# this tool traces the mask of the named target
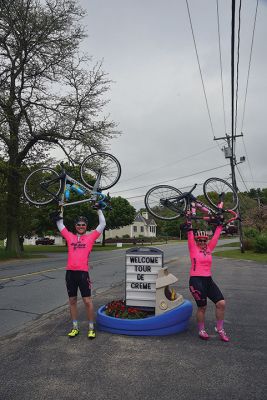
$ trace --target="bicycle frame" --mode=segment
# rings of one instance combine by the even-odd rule
[[[40,182],[40,186],[47,192],[52,195],[57,203],[62,207],[89,202],[95,202],[100,195],[100,200],[102,201],[107,197],[99,191],[99,184],[101,177],[101,173],[98,174],[96,181],[92,189],[87,188],[87,187],[67,174],[63,168],[61,173],[58,177],[45,182]],[[86,199],[78,200],[70,202],[65,202],[65,195],[67,186],[70,182],[71,185],[75,185],[85,193],[82,194],[91,194],[91,197]],[[48,189],[51,184],[58,181],[61,181],[61,189],[59,195],[55,195]]]
[[[229,213],[233,215],[233,217],[228,220],[227,224],[237,219],[237,214],[234,210],[223,209],[223,202],[219,203],[217,208],[221,211],[216,211],[199,200],[197,198],[196,200],[189,203],[187,218],[190,219],[196,220],[201,219],[205,221],[211,223],[216,221],[214,220],[213,222],[212,218],[213,216],[218,217],[219,217],[225,212]],[[203,216],[197,217],[196,212],[197,208],[198,209],[203,213],[208,215],[207,216]]]
[[[196,183],[189,192],[184,193],[180,196],[169,198],[166,202],[173,201],[180,202],[185,199],[186,204],[185,211],[181,214],[185,216],[188,221],[193,220],[203,220],[211,223],[213,222],[224,213],[227,212],[234,216],[228,220],[227,223],[228,224],[238,218],[238,214],[234,211],[229,209],[223,209],[223,199],[224,195],[223,193],[220,199],[220,203],[217,205],[218,211],[212,208],[196,198],[192,194],[197,185]],[[197,210],[199,210],[204,214],[207,216],[197,216]],[[170,209],[175,209],[175,206],[172,202]],[[165,205],[166,200],[162,201]],[[214,216],[214,220],[212,221],[213,216]]]

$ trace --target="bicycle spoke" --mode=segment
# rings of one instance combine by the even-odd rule
[[[61,188],[61,183],[58,179],[58,174],[53,170],[49,168],[42,168],[35,171],[29,175],[25,182],[24,187],[24,192],[25,196],[29,202],[38,205],[44,205],[49,203],[54,200],[59,193]]]
[[[185,206],[185,200],[177,201],[177,197],[179,197],[182,193],[177,189],[170,186],[165,185],[161,185],[153,188],[148,191],[145,197],[145,203],[146,207],[151,214],[157,218],[165,220],[171,220],[176,219],[184,212]]]
[[[221,200],[222,193],[224,193],[223,206],[224,209],[228,209],[235,210],[238,205],[238,197],[235,191],[230,184],[226,181],[222,179],[218,178],[210,178],[204,183],[203,188],[204,194],[209,203],[215,207],[217,207]]]
[[[100,176],[99,189],[107,189],[113,186],[119,180],[121,172],[121,168],[119,163],[117,159],[113,156],[107,153],[94,153],[86,158],[82,164],[81,169],[81,176],[84,183],[91,188],[93,187],[96,181]]]

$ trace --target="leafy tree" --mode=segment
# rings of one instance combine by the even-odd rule
[[[23,179],[22,166],[50,160],[52,150],[60,148],[69,156],[76,159],[93,150],[101,150],[114,133],[115,123],[101,114],[107,100],[103,97],[109,89],[111,83],[99,62],[90,68],[88,57],[78,55],[79,45],[86,33],[79,22],[85,13],[74,0],[45,0],[41,2],[37,0],[0,0],[0,82],[1,86],[0,103],[0,155],[6,164],[2,173],[6,182],[5,213],[7,217],[7,249],[16,254],[20,253],[18,236],[20,231],[20,216],[21,184]]]
[[[260,233],[267,229],[267,205],[262,206],[251,209],[247,215],[244,219],[244,225],[251,228],[256,228]]]
[[[111,198],[111,203],[112,209],[111,211],[107,211],[105,215],[107,224],[106,227],[108,229],[115,229],[132,224],[136,215],[136,211],[134,207],[125,199],[119,196]],[[103,244],[105,244],[105,231],[103,237]]]
[[[267,188],[262,188],[264,189],[256,188],[258,189],[251,188],[249,192],[245,192],[246,195],[255,200],[259,203],[262,204],[266,205],[267,203]]]

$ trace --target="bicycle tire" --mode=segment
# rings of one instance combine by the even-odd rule
[[[85,158],[81,165],[80,172],[81,178],[84,184],[91,189],[93,188],[97,178],[99,171],[101,171],[101,177],[99,187],[98,189],[103,190],[109,189],[117,183],[120,178],[121,174],[121,167],[119,161],[112,155],[108,153],[102,152],[97,152],[99,153],[94,153]]]
[[[173,220],[177,219],[184,214],[186,207],[186,203],[185,199],[181,199],[179,202],[175,202],[175,197],[183,195],[179,189],[166,185],[160,185],[152,188],[146,193],[144,201],[146,207],[150,214],[159,219],[164,220]],[[166,203],[169,201],[169,204]]]
[[[221,193],[225,193],[224,204],[223,209],[236,210],[238,206],[238,196],[236,192],[230,184],[226,181],[220,178],[210,178],[203,183],[203,189],[204,195],[207,201],[214,207],[218,210],[218,204],[220,201],[220,197],[219,197]]]
[[[23,189],[25,196],[29,203],[36,205],[46,205],[54,201],[56,196],[58,196],[62,188],[62,183],[60,179],[49,185],[49,192],[42,188],[41,183],[46,182],[59,177],[58,173],[51,168],[47,167],[43,167],[38,169],[34,171],[26,178]]]

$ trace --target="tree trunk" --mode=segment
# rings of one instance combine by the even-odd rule
[[[6,250],[16,256],[21,255],[21,248],[19,240],[19,221],[20,195],[21,197],[20,188],[20,175],[17,168],[10,165],[9,167],[7,183],[7,204],[6,208],[7,218],[7,241]]]
[[[102,246],[105,246],[105,228],[102,234]]]

